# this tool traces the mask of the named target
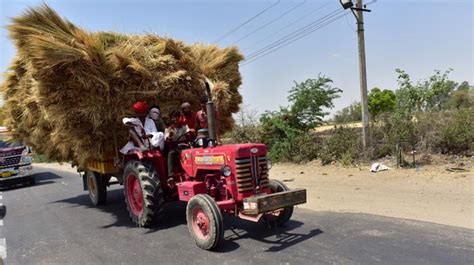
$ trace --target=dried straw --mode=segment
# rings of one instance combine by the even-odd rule
[[[100,158],[103,153],[114,152],[113,132],[117,133],[119,146],[126,142],[126,129],[120,122],[123,117],[130,115],[131,104],[138,100],[144,100],[151,104],[159,103],[164,114],[176,108],[184,101],[189,101],[196,109],[199,105],[199,97],[204,94],[204,81],[206,77],[216,83],[213,92],[219,114],[221,132],[230,129],[233,124],[232,113],[237,112],[242,99],[238,91],[241,81],[238,64],[244,58],[235,47],[221,49],[216,46],[200,44],[188,45],[180,41],[155,35],[126,35],[108,32],[89,33],[61,17],[46,5],[36,8],[27,9],[23,15],[13,18],[8,30],[18,52],[6,74],[1,89],[5,103],[6,122],[16,138],[23,140],[38,152],[58,161],[74,161],[83,166],[87,161]]]

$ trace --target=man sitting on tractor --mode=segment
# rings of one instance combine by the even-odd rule
[[[200,99],[200,105],[201,109],[196,113],[195,126],[196,127],[194,127],[198,134],[198,139],[201,134],[205,134],[209,131],[207,130],[209,127],[208,122],[207,107],[208,97],[203,95]],[[219,142],[219,135],[217,131],[216,132],[217,141]],[[219,113],[215,112],[216,120]],[[219,126],[216,126],[216,130],[217,128]],[[201,131],[202,133],[199,132]]]
[[[120,151],[121,153],[126,154],[133,150],[138,148],[143,151],[148,150],[152,147],[150,140],[150,138],[157,134],[157,130],[155,124],[153,120],[147,117],[149,108],[146,102],[137,101],[133,106],[133,110],[135,114],[135,118],[124,118],[123,121],[124,124],[130,127],[129,132],[129,136],[130,140],[128,142]]]
[[[153,120],[158,131],[164,133],[166,128],[166,127],[165,123],[161,117],[161,110],[159,106],[157,105],[153,105],[152,107],[151,105],[149,112],[148,117]]]
[[[186,124],[182,124],[179,119],[181,115],[180,111],[175,110],[171,112],[169,118],[171,123],[170,126],[166,128],[165,135],[166,146],[168,151],[167,159],[168,171],[168,176],[172,177],[175,174],[174,169],[176,164],[179,163],[180,147],[180,143],[189,143],[192,132]]]
[[[191,110],[191,106],[189,102],[185,102],[181,104],[181,114],[179,117],[179,122],[180,122],[182,126],[187,125],[190,130],[194,130],[195,123],[196,117],[196,113]]]

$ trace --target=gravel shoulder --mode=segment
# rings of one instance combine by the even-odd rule
[[[447,163],[424,166],[418,169],[411,169],[393,168],[387,171],[371,173],[368,166],[359,168],[355,167],[347,168],[335,165],[323,166],[317,161],[299,165],[293,164],[276,164],[271,171],[271,177],[283,181],[291,188],[306,188],[308,192],[308,202],[300,207],[318,211],[346,212],[365,213],[391,217],[403,218],[474,229],[474,163],[472,159],[463,161],[463,167],[468,171],[460,172],[450,172],[445,169],[456,165]]]

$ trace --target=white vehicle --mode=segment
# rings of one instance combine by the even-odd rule
[[[10,135],[8,129],[4,127],[0,127],[0,188],[4,188],[15,185],[26,183],[31,185],[35,183],[35,178],[32,172],[32,161],[30,148],[21,143],[7,140]]]

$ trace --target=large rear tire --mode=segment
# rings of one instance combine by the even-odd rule
[[[133,223],[140,227],[149,227],[157,221],[163,210],[164,198],[164,194],[160,184],[160,180],[158,175],[151,165],[135,160],[127,163],[125,168],[123,177],[125,201],[128,210]]]
[[[224,235],[224,230],[223,217],[221,212],[213,198],[206,194],[199,194],[191,198],[187,205],[186,214],[188,229],[194,239],[197,246],[203,249],[208,250],[216,248],[222,240]]]
[[[265,220],[268,224],[272,225],[281,226],[288,222],[292,216],[294,208],[294,206],[288,206],[284,208],[265,215]],[[277,180],[270,180],[269,182],[269,186],[273,193],[291,190],[282,182]]]
[[[87,171],[86,174],[86,179],[87,187],[89,192],[89,196],[91,201],[94,206],[103,205],[106,203],[107,194],[107,190],[105,181],[100,173],[91,171]]]

